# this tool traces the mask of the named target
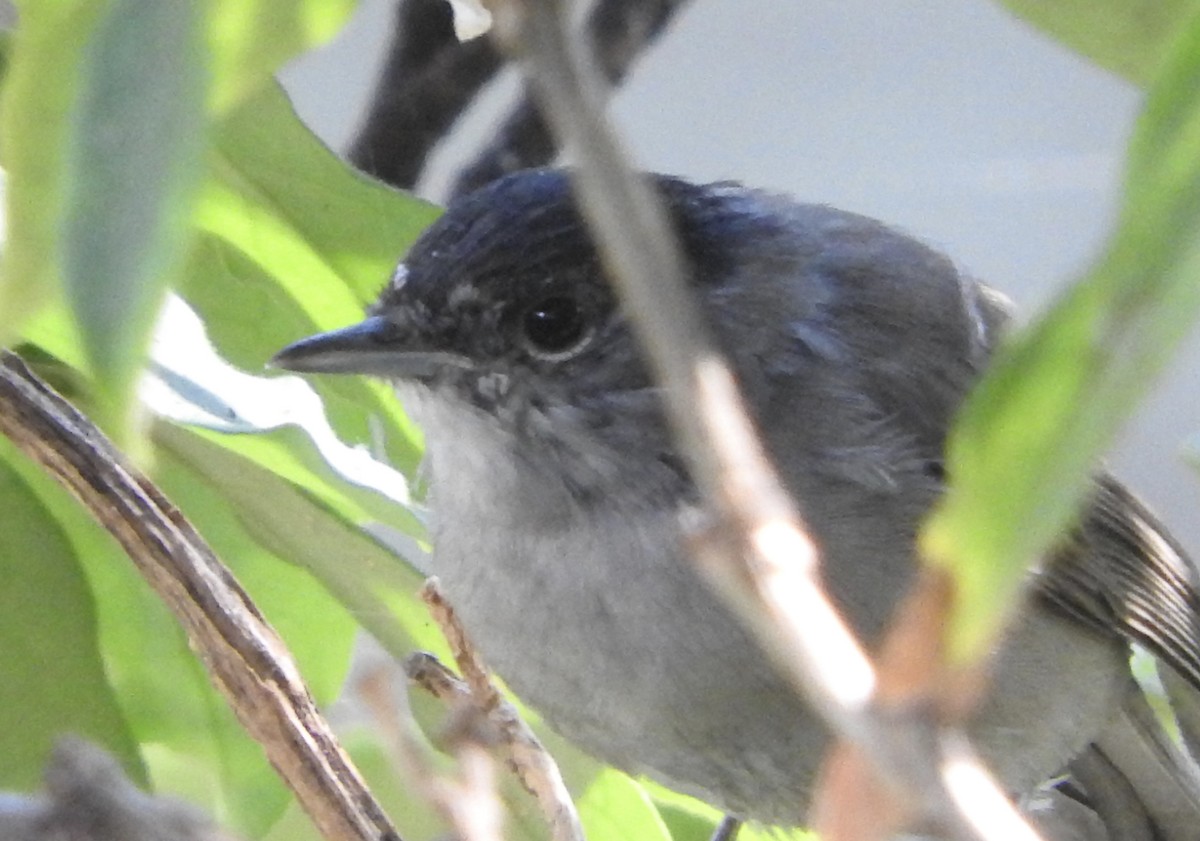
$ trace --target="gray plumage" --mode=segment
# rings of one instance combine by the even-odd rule
[[[518,173],[458,202],[420,238],[364,324],[305,340],[281,352],[275,364],[295,370],[379,375],[395,381],[401,401],[425,430],[435,515],[435,570],[484,655],[512,687],[567,737],[622,769],[645,772],[743,816],[774,823],[800,824],[828,736],[692,570],[681,541],[680,511],[699,501],[667,429],[659,399],[559,170]],[[874,641],[912,575],[914,532],[942,486],[942,450],[951,417],[983,369],[1006,316],[998,298],[930,248],[871,219],[725,184],[701,186],[655,176],[689,261],[696,296],[736,370],[769,450],[818,541],[830,590],[860,633]],[[1113,479],[1102,475],[1081,525],[1036,577],[1037,598],[1001,650],[993,689],[972,730],[1011,791],[1025,794],[1089,750],[1106,751],[1104,733],[1129,717],[1128,642],[1139,641],[1167,663],[1181,692],[1200,688],[1200,650],[1195,573],[1152,516]],[[1200,796],[1185,761],[1164,742],[1154,752],[1183,783],[1144,809],[1163,838],[1185,838],[1200,817]],[[1136,790],[1138,771],[1109,756]]]

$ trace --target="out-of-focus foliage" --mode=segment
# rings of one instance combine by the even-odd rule
[[[955,568],[961,597],[952,630],[951,647],[956,656],[976,656],[991,643],[1031,560],[1044,553],[1071,522],[1087,490],[1095,464],[1200,314],[1200,20],[1197,16],[1176,38],[1148,97],[1129,149],[1119,225],[1093,269],[1042,319],[1007,344],[961,414],[947,451],[951,488],[924,531],[922,542],[928,558]]]
[[[353,174],[303,128],[270,74],[279,62],[331,35],[348,15],[350,1],[112,2],[22,3],[20,28],[11,36],[0,117],[8,224],[0,286],[0,328],[54,384],[124,441],[225,560],[285,638],[318,700],[329,703],[341,690],[362,612],[392,644],[411,646],[399,616],[408,609],[415,629],[426,634],[410,595],[420,577],[358,527],[382,519],[419,537],[419,522],[400,506],[345,483],[320,458],[306,434],[285,426],[261,435],[221,435],[160,420],[129,424],[132,395],[164,293],[172,284],[201,312],[224,355],[255,371],[287,340],[353,319],[435,209]],[[213,688],[172,617],[143,583],[119,547],[48,477],[7,444],[0,452],[0,497],[5,511],[5,613],[1,623],[0,788],[30,789],[56,733],[83,733],[115,753],[136,777],[160,790],[185,793],[248,838],[265,836],[284,812],[291,797]],[[346,380],[325,392],[332,424],[349,440],[368,441],[368,417],[394,463],[411,469],[418,455],[411,428],[378,386]]]
[[[1200,8],[1196,0],[1026,0],[1001,0],[1003,5],[1094,62],[1140,85],[1148,85],[1155,77],[1174,41],[1188,26],[1191,18]]]

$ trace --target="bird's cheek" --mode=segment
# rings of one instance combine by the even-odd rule
[[[475,392],[482,401],[496,405],[502,403],[509,395],[512,385],[512,379],[509,374],[499,371],[491,371],[479,375],[475,382]]]

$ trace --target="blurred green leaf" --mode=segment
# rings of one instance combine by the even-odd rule
[[[267,763],[260,748],[245,733],[211,683],[174,618],[139,577],[123,552],[60,487],[30,464],[31,477],[42,485],[56,524],[70,532],[76,555],[83,559],[99,614],[101,651],[120,707],[142,749],[155,788],[190,797],[248,837],[259,837],[275,823],[292,798]],[[245,526],[237,494],[228,498],[165,446],[159,450],[155,478],[223,557],[288,644],[318,702],[329,703],[340,690],[358,625],[308,572],[270,553]],[[26,722],[32,709],[58,710],[55,701],[66,697],[56,689],[49,701],[34,691],[51,689],[38,683],[19,681],[28,685],[29,696],[12,709]],[[75,697],[71,700],[92,715],[104,708],[101,703]],[[22,731],[12,727],[0,741],[2,756]],[[39,564],[54,564],[53,555],[42,552],[28,556]],[[24,518],[35,527],[34,536],[53,532],[32,518]],[[51,616],[61,609],[57,603],[41,610]],[[114,740],[122,731],[111,728],[102,735]],[[41,762],[28,763],[28,772],[37,775]],[[74,650],[75,642],[59,641],[65,650]],[[268,502],[272,487],[259,488]],[[70,658],[58,657],[64,667],[74,664]],[[354,541],[346,540],[353,558]],[[337,553],[331,564],[346,557]]]
[[[1174,40],[1200,6],[1195,0],[1050,0],[1002,0],[1003,5],[1101,66],[1143,86],[1151,81],[1162,64]]]
[[[286,58],[331,36],[354,8],[353,0],[211,0],[203,5],[184,0],[58,0],[20,3],[21,24],[14,35],[11,67],[6,75],[0,135],[6,169],[9,237],[0,289],[0,343],[13,344],[30,318],[48,303],[68,301],[74,317],[50,316],[64,346],[84,347],[78,362],[100,381],[95,396],[102,426],[121,430],[129,396],[161,296],[178,267],[202,165],[202,152],[214,129],[205,119],[205,79],[209,80],[209,107],[224,115],[257,90],[274,88],[272,74]],[[257,136],[253,142],[279,143],[279,137]]]
[[[605,769],[596,776],[577,800],[577,805],[587,838],[591,841],[672,841],[668,829],[646,792],[635,780],[613,769]]]
[[[65,202],[64,165],[70,112],[78,91],[80,70],[92,28],[106,6],[92,0],[63,0],[51,3],[30,1],[18,3],[21,24],[13,34],[0,111],[0,148],[6,173],[6,237],[3,271],[0,275],[0,344],[9,345],[19,333],[21,325],[54,295],[60,269],[59,226]]]
[[[286,252],[272,252],[273,243],[264,238],[246,249],[265,265],[288,289],[312,289],[332,281],[351,290],[360,306],[374,301],[396,264],[421,231],[441,214],[441,208],[364,176],[329,151],[297,117],[281,88],[274,84],[258,93],[220,122],[215,138],[214,180],[282,223],[288,246],[306,245],[326,268],[316,276],[291,275],[296,268],[318,270],[320,266],[292,265]],[[249,230],[233,240],[248,247],[257,231]]]
[[[357,4],[356,0],[210,0],[206,3],[208,39],[213,82],[209,105],[214,113],[222,114],[259,89],[290,58],[305,49],[325,42],[339,30]]]
[[[44,476],[41,491],[59,526],[69,533],[78,557],[82,560],[95,601],[105,667],[134,736],[143,744],[158,742],[176,747],[202,745],[211,735],[214,719],[219,717],[224,706],[211,691],[201,666],[190,652],[183,634],[171,615],[140,578],[122,548],[86,514],[67,492]],[[205,761],[198,750],[196,757],[197,775]]]
[[[57,521],[22,474],[45,484],[37,466],[25,460],[7,440],[0,441],[0,507],[5,513],[6,528],[0,529],[0,722],[0,733],[4,734],[0,756],[0,789],[39,789],[42,767],[51,747],[60,736],[72,734],[88,737],[114,753],[136,780],[145,781],[145,772],[134,741],[106,676],[99,648],[95,606],[74,548]]]
[[[960,591],[950,639],[953,658],[972,657],[990,644],[1031,560],[1042,556],[1074,518],[1097,460],[1200,313],[1200,19],[1193,21],[1152,90],[1132,141],[1119,228],[1098,265],[1047,316],[1002,347],[988,376],[967,402],[948,446],[950,489],[924,530],[921,544],[928,559],[954,567]]]
[[[334,472],[316,450],[307,435],[298,427],[291,426],[254,434],[232,435],[196,428],[187,428],[190,433],[261,469],[252,473],[233,467],[230,473],[217,476],[214,481],[231,484],[246,483],[248,496],[254,496],[256,477],[273,485],[281,478],[320,505],[328,507],[328,516],[338,519],[338,533],[347,528],[357,530],[368,521],[385,523],[416,539],[424,539],[424,527],[409,509],[373,490],[362,488]],[[405,560],[393,556],[392,563],[405,567]],[[317,510],[305,509],[303,513],[312,516],[320,516]],[[232,495],[239,492],[227,486],[225,492]],[[282,521],[285,513],[280,512],[273,518]],[[279,529],[286,529],[286,525],[280,522]],[[404,574],[411,575],[411,565]]]
[[[79,97],[66,125],[65,202],[60,243],[66,298],[79,325],[92,373],[98,378],[99,424],[124,438],[126,412],[163,295],[178,264],[199,177],[204,143],[204,85],[198,8],[192,0],[112,0],[107,14],[98,22],[84,50]]]
[[[280,58],[329,35],[354,5],[348,0],[218,0],[205,6],[174,0],[155,4],[145,0],[24,3],[3,101],[0,141],[8,174],[9,239],[0,286],[0,319],[7,338],[32,340],[86,408],[111,420],[134,375],[158,301],[175,265],[184,267],[190,297],[201,304],[226,352],[256,370],[280,346],[314,330],[357,320],[406,247],[437,211],[355,175],[304,130],[270,76]],[[30,535],[13,528],[10,544],[22,543],[38,577],[63,591],[53,610],[10,612],[8,630],[55,630],[59,647],[74,652],[40,674],[56,684],[26,678],[28,661],[13,659],[0,676],[0,692],[21,690],[9,708],[24,721],[63,723],[108,742],[144,781],[138,745],[156,787],[190,796],[247,837],[259,837],[277,822],[291,798],[214,689],[175,621],[135,573],[124,554],[60,488],[33,472],[46,489],[48,527],[33,515],[13,520],[37,527]],[[418,534],[421,527],[406,511],[354,486],[336,485],[304,434],[288,428],[259,439],[229,437],[223,445],[177,428],[179,436],[157,453],[157,478],[226,558],[289,644],[318,699],[330,700],[342,682],[357,624],[327,590],[336,594],[382,639],[407,652],[416,638],[437,637],[412,593],[421,580],[357,526],[377,518]],[[332,419],[346,437],[362,442],[381,429],[394,464],[415,465],[417,436],[383,385],[345,379],[324,384]],[[13,727],[0,741],[0,752],[33,781],[42,763],[24,749],[45,736],[40,727]],[[201,62],[211,71],[208,103],[223,119],[204,125]],[[86,645],[87,609],[74,607],[91,586],[98,628]],[[59,559],[49,548],[57,527],[69,535],[71,554]],[[98,681],[101,689],[84,700],[74,687]],[[201,56],[202,15],[206,14],[209,55]],[[113,687],[105,704],[100,660]],[[67,312],[67,284],[79,321]],[[110,713],[119,723],[96,726]]]
[[[190,259],[187,274],[180,292],[203,318],[213,343],[224,357],[248,371],[263,374],[267,361],[283,346],[321,329],[314,320],[330,321],[341,316],[338,325],[352,324],[363,316],[361,307],[357,306],[341,284],[312,284],[292,291],[229,238],[207,234],[201,235]],[[382,383],[358,377],[315,377],[307,380],[322,398],[328,419],[342,440],[353,443],[375,442],[371,421],[377,422],[387,461],[401,471],[411,471],[419,461],[418,434],[401,410],[389,388]],[[225,222],[236,222],[243,209],[229,205],[219,212]],[[292,252],[288,261],[296,261],[300,252]],[[259,238],[268,238],[260,226]]]
[[[671,790],[651,780],[643,778],[638,782],[649,794],[669,830],[672,841],[708,841],[724,816],[719,810],[697,799]],[[759,824],[751,823],[742,826],[737,833],[738,841],[818,841],[817,836],[809,831],[796,828],[767,827]]]
[[[720,810],[695,798],[674,791],[651,779],[643,777],[637,781],[652,800],[673,841],[708,841],[724,817]],[[738,832],[745,832],[746,827]]]
[[[801,829],[783,829],[753,824],[742,828],[738,834],[738,841],[819,841],[819,837],[813,832]]]
[[[212,486],[235,512],[241,527],[263,549],[310,572],[384,647],[400,658],[418,647],[413,638],[427,638],[431,633],[426,612],[414,596],[424,578],[359,528],[347,514],[348,499],[320,495],[216,442],[212,434],[163,423],[156,426],[155,438],[161,448],[190,469],[195,477]]]

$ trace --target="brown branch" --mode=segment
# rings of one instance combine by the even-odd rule
[[[554,841],[583,841],[584,836],[579,817],[556,763],[513,706],[505,700],[492,681],[489,671],[471,642],[453,609],[441,592],[436,578],[430,578],[422,589],[421,595],[450,645],[457,664],[465,679],[459,679],[432,655],[425,653],[413,654],[404,665],[409,678],[448,705],[469,704],[480,712],[496,733],[496,747],[524,788],[533,796],[550,828]]]
[[[123,547],[138,570],[181,623],[215,685],[221,690],[246,731],[262,745],[267,756],[325,838],[337,841],[399,841],[399,837],[322,718],[282,640],[267,623],[243,589],[180,512],[147,478],[128,465],[108,439],[83,415],[36,377],[16,354],[0,350],[0,431],[73,493]]]
[[[880,673],[821,587],[817,554],[799,515],[763,451],[730,368],[719,352],[689,291],[682,256],[659,202],[648,184],[632,171],[601,108],[601,85],[578,44],[571,42],[558,0],[492,0],[496,36],[510,54],[524,62],[527,77],[566,157],[576,164],[572,174],[576,197],[654,373],[664,388],[668,414],[698,484],[716,519],[699,545],[702,564],[722,595],[785,674],[841,738],[862,753],[905,805],[888,815],[917,826],[933,826],[955,838],[992,839],[1037,837],[942,715],[961,712],[949,706],[902,703],[914,695],[906,677],[886,683],[880,696]],[[916,626],[937,606],[937,586],[917,593]],[[975,820],[977,806],[986,807],[992,828]],[[938,687],[920,684],[921,696],[938,698]],[[939,639],[926,650],[937,663]]]

